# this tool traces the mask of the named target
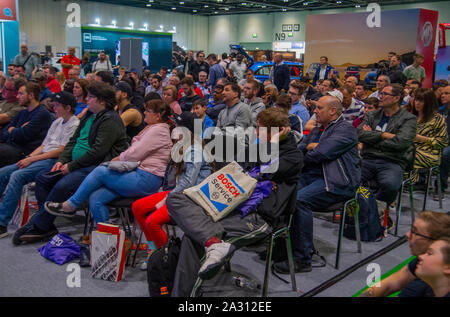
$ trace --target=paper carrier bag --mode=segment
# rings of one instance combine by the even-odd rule
[[[121,280],[123,277],[125,261],[125,232],[119,228],[119,226],[104,223],[97,224],[97,230],[92,233],[91,254],[92,277],[105,280],[117,282]]]
[[[29,207],[28,197],[29,189],[28,185],[24,185],[26,186],[23,186],[21,197],[18,205],[14,214],[11,222],[14,227],[16,228],[20,228],[22,227],[28,222],[30,214]]]
[[[222,169],[211,175],[198,185],[184,190],[183,193],[189,197],[206,211],[215,222],[223,218],[237,206],[250,197],[258,181],[247,174],[245,174],[237,162],[233,161]]]

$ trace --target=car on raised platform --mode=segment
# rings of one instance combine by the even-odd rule
[[[269,78],[270,70],[274,66],[274,62],[256,62],[249,67],[254,73],[254,77],[263,83]],[[291,80],[300,79],[303,75],[303,63],[295,62],[284,61],[284,64],[288,65],[290,69],[290,76]]]
[[[345,77],[346,78],[351,77],[349,76],[353,76],[356,77],[359,81],[360,79],[360,68],[357,66],[350,66],[346,68]]]

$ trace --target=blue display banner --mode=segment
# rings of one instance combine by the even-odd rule
[[[143,45],[143,62],[151,72],[158,72],[163,65],[171,70],[172,62],[172,34],[170,33],[115,29],[96,27],[81,27],[82,39],[82,48],[83,54],[90,51],[91,57],[91,62],[96,60],[98,53],[104,51],[110,58],[112,64],[117,64],[117,56],[120,55],[120,38],[141,38]]]
[[[20,45],[19,34],[19,23],[14,21],[9,22],[0,22],[0,44],[1,48],[0,52],[1,54],[1,58],[3,62],[3,71],[6,72],[8,65],[13,62],[16,55],[19,54]]]

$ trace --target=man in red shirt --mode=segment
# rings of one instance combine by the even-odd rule
[[[61,92],[61,86],[54,76],[54,72],[51,67],[50,65],[44,65],[42,68],[43,72],[47,75],[48,81],[47,80],[47,85],[52,93],[57,93]]]
[[[80,59],[78,59],[75,55],[75,48],[73,47],[69,47],[69,54],[62,57],[61,62],[62,70],[64,74],[66,79],[68,79],[69,76],[68,75],[69,70],[74,66],[72,65],[80,65]]]

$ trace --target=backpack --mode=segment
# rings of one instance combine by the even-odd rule
[[[368,189],[362,186],[358,189],[358,193],[357,197],[359,205],[359,215],[360,229],[361,241],[378,241],[383,235],[384,230],[380,222],[378,211],[377,203],[373,193]],[[355,207],[353,203],[349,209],[345,222],[343,235],[349,239],[356,240],[354,217],[353,218]]]
[[[181,240],[178,238],[170,237],[166,245],[152,254],[148,261],[147,268],[147,277],[150,297],[169,297],[172,289],[177,265],[181,247]],[[167,287],[167,292],[162,295],[162,288]]]

